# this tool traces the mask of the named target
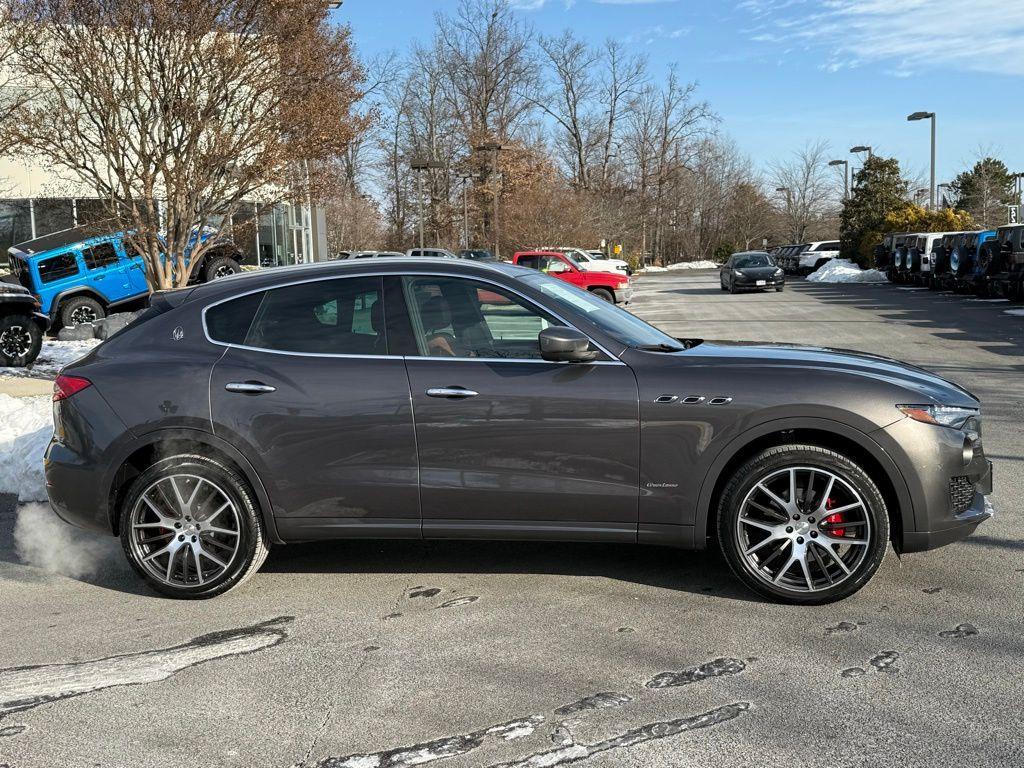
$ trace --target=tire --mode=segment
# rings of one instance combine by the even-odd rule
[[[43,332],[38,323],[29,315],[17,314],[11,314],[0,317],[0,365],[14,367],[23,367],[33,363],[42,348]]]
[[[261,567],[269,551],[258,505],[249,484],[238,471],[217,459],[197,454],[182,454],[160,460],[144,471],[131,485],[120,508],[120,538],[127,559],[136,572],[156,591],[169,597],[183,599],[203,599],[218,596],[240,585]],[[179,503],[177,495],[187,503]]]
[[[102,319],[106,316],[105,307],[97,300],[89,296],[75,296],[62,303],[59,314],[62,327],[69,327]]]
[[[728,289],[723,278],[720,281],[720,290],[724,292],[728,290]]]
[[[814,605],[838,601],[855,593],[871,579],[883,561],[889,537],[888,510],[876,484],[860,466],[838,452],[812,445],[792,444],[765,449],[745,462],[729,480],[721,496],[717,521],[719,543],[732,572],[750,589],[772,600],[794,604]],[[788,507],[791,472],[796,484],[796,507]],[[808,567],[805,572],[800,560],[790,560],[794,551],[807,559]],[[803,497],[810,487],[810,509],[804,506]],[[843,518],[834,519],[839,513],[827,513],[830,508],[842,509]],[[763,488],[774,491],[779,500],[773,499]],[[840,540],[857,543],[842,544]]]
[[[203,271],[204,282],[210,282],[217,279],[239,273],[241,269],[237,260],[228,256],[218,255],[207,259]]]
[[[736,284],[730,283],[728,290],[730,294],[734,295],[738,293],[738,290],[735,285]]]
[[[615,303],[615,297],[612,291],[605,288],[594,288],[591,292],[599,298],[613,304]]]
[[[776,293],[777,292],[781,292],[784,290],[784,286],[779,286],[775,288]]]

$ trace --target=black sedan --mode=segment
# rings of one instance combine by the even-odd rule
[[[759,251],[733,253],[720,270],[721,290],[735,294],[742,290],[774,289],[780,292],[784,289],[785,277],[784,272],[767,252]]]
[[[875,574],[891,542],[899,553],[930,549],[965,537],[990,516],[991,471],[983,449],[980,402],[967,391],[919,368],[874,356],[806,347],[745,345],[673,338],[589,292],[547,275],[512,265],[434,258],[357,260],[264,270],[152,296],[150,309],[57,377],[54,395],[55,432],[45,456],[46,486],[52,506],[66,521],[120,537],[127,559],[153,588],[173,597],[200,598],[224,593],[257,571],[272,545],[336,538],[576,540],[721,548],[732,570],[751,588],[771,598],[796,603],[826,603],[855,593]]]

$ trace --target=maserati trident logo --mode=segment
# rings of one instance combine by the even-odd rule
[[[182,326],[178,326],[173,329],[172,334],[172,338],[176,341],[181,341],[185,335],[184,330]]]

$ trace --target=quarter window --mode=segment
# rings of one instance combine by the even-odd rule
[[[279,351],[320,354],[387,355],[387,346],[380,277],[366,277],[317,281],[274,289],[267,291],[246,337],[246,346]]]
[[[244,344],[253,319],[264,295],[262,291],[216,305],[208,309],[206,313],[206,327],[210,338],[216,341],[232,344]]]
[[[560,323],[554,318],[500,287],[465,279],[446,277],[403,277],[403,288],[419,356],[494,359],[542,359],[538,339],[540,331]]]
[[[41,261],[37,264],[41,283],[49,283],[78,274],[79,270],[79,265],[74,253],[68,252]]]

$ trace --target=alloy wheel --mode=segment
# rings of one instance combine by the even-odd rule
[[[864,499],[847,480],[834,472],[815,467],[793,466],[770,472],[750,489],[743,500],[736,522],[735,532],[745,567],[758,579],[774,587],[799,592],[815,592],[835,587],[853,576],[868,555],[873,534],[870,517]]]
[[[216,269],[214,273],[214,278],[217,279],[231,275],[235,274],[235,269],[231,265],[227,264],[223,264]]]
[[[0,351],[5,357],[13,359],[19,358],[27,354],[32,347],[32,337],[29,329],[19,325],[12,325],[3,331],[0,335]]]
[[[92,307],[86,306],[81,306],[74,309],[70,316],[75,325],[94,322],[97,318],[97,313]]]
[[[176,474],[163,477],[151,484],[140,496],[130,515],[130,546],[137,563],[155,579],[167,585],[178,587],[201,587],[216,579],[227,571],[238,554],[241,543],[241,523],[238,510],[231,498],[219,485],[205,478],[190,474]]]

